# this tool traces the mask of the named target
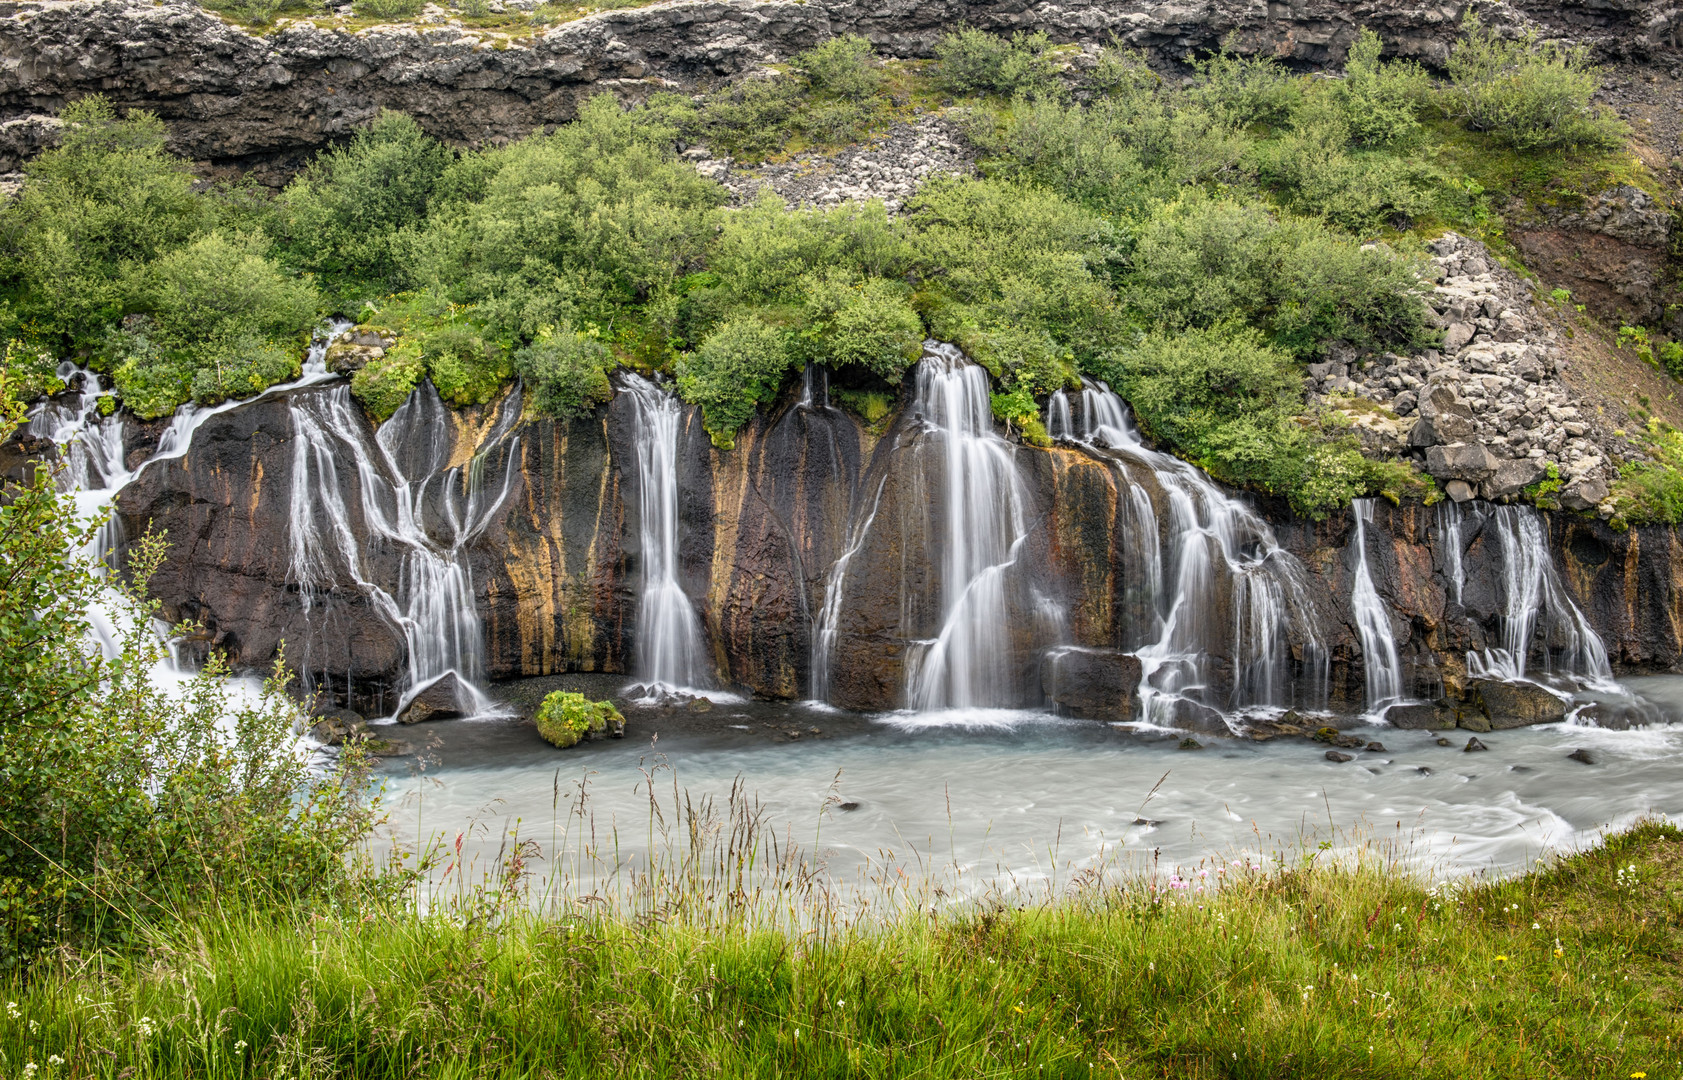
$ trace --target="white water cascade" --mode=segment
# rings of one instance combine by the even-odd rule
[[[1605,690],[1617,692],[1604,644],[1565,588],[1551,559],[1541,518],[1535,509],[1523,506],[1491,506],[1484,528],[1486,537],[1494,530],[1500,547],[1502,572],[1498,580],[1502,644],[1467,655],[1468,673],[1476,677],[1510,680],[1526,679],[1534,642],[1541,649],[1544,673]]]
[[[1086,381],[1077,408],[1064,391],[1054,394],[1048,408],[1048,432],[1053,438],[1075,443],[1113,463],[1124,481],[1127,612],[1122,647],[1133,649],[1142,662],[1141,705],[1146,721],[1173,727],[1209,709],[1227,715],[1255,707],[1319,706],[1325,699],[1328,655],[1315,630],[1301,563],[1281,548],[1267,524],[1242,502],[1229,496],[1192,465],[1145,447],[1131,423],[1122,400],[1101,383]],[[1213,656],[1219,652],[1234,659],[1230,685],[1223,689]],[[1294,629],[1302,674],[1293,680],[1291,666]]]
[[[1449,501],[1440,504],[1437,508],[1437,524],[1440,546],[1443,553],[1443,572],[1449,587],[1449,595],[1457,605],[1462,603],[1465,583],[1463,526],[1465,518],[1464,512],[1459,504]]]
[[[636,639],[638,682],[650,697],[710,685],[704,637],[697,612],[678,580],[679,539],[677,449],[682,410],[675,396],[636,374],[625,373],[620,385],[632,403],[638,467],[639,536],[642,567],[642,586]]]
[[[1372,521],[1373,499],[1353,500],[1352,510],[1356,525],[1355,542],[1357,555],[1351,601],[1351,608],[1362,646],[1366,687],[1366,711],[1369,716],[1379,715],[1386,707],[1403,699],[1402,671],[1388,610],[1375,589],[1369,568],[1367,550],[1367,527]]]
[[[99,405],[115,391],[100,388],[99,375],[64,362],[57,375],[68,384],[81,376],[80,396],[74,406],[49,400],[34,409],[26,431],[32,437],[49,440],[60,447],[63,466],[56,478],[57,489],[74,495],[79,516],[86,520],[109,515],[83,555],[99,575],[111,572],[122,537],[118,518],[110,512],[119,493],[151,463],[185,455],[194,432],[207,418],[256,400],[230,401],[210,408],[189,404],[178,410],[153,453],[132,472],[126,466],[124,421],[120,414],[104,415]],[[91,605],[87,613],[90,633],[108,659],[117,657],[128,622],[128,605],[113,589]],[[351,324],[342,322],[311,343],[297,381],[268,388],[259,398],[333,377],[325,367],[325,353],[332,340]],[[155,686],[178,685],[192,674],[176,643],[167,640],[168,658],[149,674]],[[235,693],[255,702],[261,691],[260,679],[237,679],[229,684]],[[155,625],[160,637],[167,635],[168,626]]]
[[[294,451],[289,509],[290,581],[299,588],[306,612],[329,600],[333,584],[344,575],[404,637],[406,652],[404,686],[394,716],[419,692],[446,675],[456,675],[459,708],[472,716],[493,711],[477,684],[484,679],[484,638],[466,546],[476,539],[507,498],[519,437],[508,438],[501,481],[486,485],[486,455],[501,445],[521,410],[518,388],[503,405],[495,427],[466,467],[449,464],[450,431],[447,411],[429,382],[423,384],[370,439],[344,386],[289,399]],[[374,582],[366,563],[384,550],[396,553],[401,562],[395,593]],[[335,657],[314,657],[307,646],[299,666],[308,690],[331,671]]]
[[[921,417],[928,443],[918,457],[932,490],[940,492],[941,625],[937,636],[907,657],[908,702],[919,711],[1007,704],[1013,694],[1006,581],[1028,530],[1026,516],[1029,500],[1015,466],[1012,446],[993,430],[989,377],[986,370],[969,362],[955,346],[926,341],[924,358],[917,368],[914,409]]]

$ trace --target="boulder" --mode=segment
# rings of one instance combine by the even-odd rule
[[[455,672],[447,672],[418,691],[396,718],[400,723],[409,724],[463,716],[465,696]]]
[[[369,732],[367,723],[361,716],[348,710],[330,709],[323,710],[309,730],[309,735],[326,746],[340,746],[350,739],[367,737]]]
[[[1475,679],[1469,683],[1466,701],[1461,710],[1461,727],[1477,731],[1509,729],[1538,724],[1559,722],[1565,719],[1569,704],[1548,689],[1533,683]],[[1475,726],[1481,717],[1488,726]]]
[[[1134,655],[1106,649],[1072,649],[1049,652],[1041,666],[1042,691],[1047,700],[1071,716],[1106,721],[1123,721],[1131,718],[1142,671],[1140,661]]]
[[[1660,709],[1642,698],[1632,697],[1594,702],[1581,708],[1577,714],[1577,720],[1608,730],[1627,730],[1633,727],[1641,727],[1666,723],[1666,718]]]
[[[1476,329],[1473,325],[1463,322],[1455,322],[1450,325],[1445,333],[1442,350],[1446,353],[1453,354],[1470,342],[1476,333]]]
[[[1450,480],[1445,487],[1445,492],[1452,501],[1458,504],[1470,501],[1475,495],[1474,489],[1466,482],[1462,480]]]
[[[1484,446],[1460,443],[1447,446],[1433,446],[1427,450],[1427,473],[1440,480],[1462,480],[1470,483],[1481,482],[1495,473],[1498,461]]]
[[[1608,486],[1601,480],[1585,477],[1574,481],[1566,486],[1560,497],[1561,506],[1571,510],[1588,510],[1594,508],[1609,495]]]
[[[1325,759],[1337,763],[1345,763],[1353,760],[1352,755],[1335,750],[1327,750],[1324,755]]]
[[[1421,416],[1411,428],[1408,439],[1409,446],[1419,448],[1462,442],[1472,438],[1476,430],[1473,420],[1450,412],[1441,412],[1434,416]]]
[[[1547,463],[1540,458],[1519,458],[1501,462],[1493,475],[1481,484],[1481,495],[1487,499],[1505,498],[1520,494],[1524,488],[1541,481],[1547,477]]]
[[[373,346],[340,342],[329,347],[325,356],[325,363],[329,370],[339,374],[351,374],[359,370],[370,362],[384,357],[386,351],[378,345]]]

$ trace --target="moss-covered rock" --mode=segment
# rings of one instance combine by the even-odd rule
[[[539,732],[545,740],[560,748],[570,747],[585,739],[606,735],[613,738],[624,737],[624,718],[617,708],[609,701],[592,702],[577,692],[554,691],[545,698],[534,718]]]

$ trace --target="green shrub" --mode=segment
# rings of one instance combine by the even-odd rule
[[[884,74],[874,60],[873,47],[867,39],[856,35],[845,35],[832,38],[816,47],[797,54],[793,59],[794,68],[804,75],[812,89],[820,93],[857,101],[873,97],[883,85]]]
[[[448,150],[405,115],[383,110],[370,127],[359,131],[347,145],[323,153],[287,187],[284,197],[287,220],[286,249],[293,262],[332,283],[342,304],[362,298],[354,293],[383,294],[399,289],[406,278],[406,254],[401,237],[424,220],[430,199],[452,158]]]
[[[536,728],[544,739],[559,748],[571,747],[583,739],[606,734],[616,738],[624,735],[624,717],[610,701],[592,702],[577,692],[553,691],[545,697],[535,717]]]
[[[414,18],[420,14],[425,5],[425,0],[354,0],[353,13],[357,18],[383,20],[404,20]]]
[[[809,336],[813,359],[837,368],[854,364],[897,386],[906,368],[920,359],[924,337],[922,321],[908,301],[908,288],[901,282],[872,278],[849,280],[841,275],[830,275],[812,285],[808,299]]]
[[[955,342],[984,363],[989,350],[981,336],[1011,329],[1022,332],[1016,340],[1045,340],[1055,346],[1059,363],[1073,366],[1109,348],[1122,326],[1108,278],[1119,269],[1121,237],[1116,227],[1104,218],[1050,191],[994,180],[939,179],[928,183],[907,206],[908,237],[917,256],[915,272],[926,284],[919,302],[934,337]]]
[[[1270,214],[1262,207],[1190,195],[1164,207],[1141,227],[1133,255],[1133,271],[1124,285],[1127,300],[1143,324],[1209,328],[1236,320],[1265,328],[1276,345],[1299,355],[1312,355],[1328,340],[1344,340],[1361,348],[1410,347],[1426,340],[1422,286],[1411,263],[1381,248],[1365,249],[1313,222]]]
[[[1113,34],[1109,46],[1103,49],[1097,62],[1084,78],[1084,85],[1100,95],[1130,97],[1155,91],[1161,87],[1162,79],[1149,66],[1143,50],[1125,48]]]
[[[489,343],[468,324],[444,324],[420,339],[421,352],[428,374],[443,400],[454,406],[463,407],[487,403],[513,374],[514,369],[505,350],[493,343]]]
[[[404,403],[425,374],[426,367],[418,343],[408,340],[385,352],[385,356],[371,361],[353,374],[351,381],[351,392],[378,423],[386,420]]]
[[[698,123],[709,145],[715,150],[742,161],[753,162],[764,160],[784,147],[792,133],[802,87],[794,78],[751,78],[738,83],[725,93],[712,95],[702,107]]]
[[[1662,344],[1658,352],[1658,358],[1660,363],[1671,376],[1676,379],[1683,379],[1683,343],[1675,340]]]
[[[149,343],[169,361],[164,372],[153,375],[142,370],[158,355],[150,349],[131,351],[116,373],[117,389],[144,415],[161,415],[187,399],[185,394],[172,402],[159,395],[163,382],[184,374],[191,397],[203,404],[251,394],[299,373],[305,332],[316,318],[317,296],[308,282],[288,275],[266,255],[267,239],[259,235],[229,236],[214,231],[136,272],[131,286],[136,306],[150,316]]]
[[[607,373],[614,365],[612,355],[596,338],[566,326],[542,337],[515,353],[514,363],[525,385],[528,404],[540,413],[563,420],[569,420],[612,398],[612,390]]]
[[[54,349],[95,344],[123,313],[134,268],[188,242],[206,223],[203,204],[195,198],[187,163],[165,152],[165,126],[153,115],[136,109],[120,120],[104,97],[93,96],[64,107],[61,144],[27,163],[22,197],[0,210],[4,280],[15,299],[18,320]]]
[[[608,326],[623,309],[668,288],[699,261],[711,229],[712,210],[723,201],[723,189],[674,159],[675,128],[657,110],[624,110],[610,94],[587,101],[575,122],[484,155],[468,188],[479,196],[436,213],[414,241],[414,279],[460,305],[479,305],[489,336],[504,340],[530,340],[546,326],[589,321]]]
[[[775,195],[766,194],[749,207],[722,215],[717,238],[706,257],[717,284],[735,302],[767,304],[800,304],[812,277],[832,270],[849,276],[903,277],[912,262],[912,253],[902,226],[889,218],[881,202],[847,204],[826,210],[787,210]]]
[[[1411,62],[1381,63],[1382,41],[1376,33],[1364,28],[1349,51],[1343,81],[1336,86],[1336,97],[1351,137],[1357,143],[1374,146],[1396,145],[1415,136],[1420,128],[1417,116],[1432,90],[1430,78],[1420,66]]]
[[[1045,32],[1026,33],[1019,30],[1008,40],[969,26],[944,36],[935,49],[940,84],[951,93],[963,96],[993,94],[1009,97],[1018,94],[1039,94],[1053,91],[1057,85],[1058,62],[1051,52],[1052,44]]]
[[[1429,211],[1433,205],[1432,193],[1443,180],[1430,166],[1381,152],[1347,149],[1354,136],[1336,102],[1318,96],[1300,108],[1290,130],[1275,139],[1257,145],[1251,156],[1259,181],[1274,192],[1287,207],[1303,216],[1320,218],[1352,233],[1368,232],[1391,222],[1405,228],[1410,220]]]
[[[1228,37],[1219,53],[1193,63],[1198,79],[1185,95],[1224,124],[1238,129],[1257,124],[1278,128],[1288,122],[1303,99],[1303,81],[1269,56],[1247,57],[1234,52],[1234,38]]]
[[[724,323],[709,336],[696,351],[679,358],[677,387],[682,398],[702,408],[705,425],[716,445],[725,450],[734,445],[733,433],[752,416],[758,404],[773,400],[792,362],[785,333],[750,315]]]
[[[1445,112],[1477,131],[1489,132],[1495,140],[1520,150],[1560,148],[1612,149],[1622,145],[1628,131],[1611,109],[1592,102],[1602,83],[1599,69],[1589,63],[1586,47],[1540,42],[1534,29],[1518,40],[1505,40],[1483,25],[1475,11],[1469,9],[1462,22],[1463,37],[1450,54],[1447,67],[1451,82],[1441,98]]]
[[[150,674],[168,653],[151,626],[159,605],[141,598],[165,551],[161,537],[141,537],[131,548],[125,579],[101,580],[80,555],[99,523],[83,521],[72,495],[57,493],[53,470],[42,467],[24,484],[0,483],[0,566],[5,567],[6,587],[0,590],[0,668],[6,672],[6,692],[0,695],[0,903],[0,966],[21,975],[35,956],[53,945],[85,954],[144,941],[162,918],[249,900],[326,909],[350,901],[358,850],[377,817],[354,749],[332,770],[318,771],[295,750],[294,707],[285,697],[280,666],[257,701],[243,704],[224,691],[224,665],[216,655],[183,687],[155,685]],[[108,660],[87,625],[91,604],[119,604],[117,655]],[[24,420],[4,372],[0,372],[0,442]]]

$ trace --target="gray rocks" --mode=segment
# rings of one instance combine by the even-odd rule
[[[882,199],[892,214],[930,178],[941,175],[967,174],[974,171],[974,154],[956,124],[937,116],[928,116],[913,124],[898,124],[882,137],[844,149],[831,156],[808,154],[789,162],[739,170],[727,159],[712,159],[703,148],[693,148],[687,153],[700,173],[717,178],[730,189],[739,204],[751,202],[767,189],[792,206],[830,206],[845,202]]]
[[[1587,765],[1593,765],[1596,763],[1594,758],[1589,751],[1579,748],[1567,755],[1567,759],[1571,760]]]
[[[1337,763],[1346,763],[1354,759],[1352,755],[1335,750],[1327,750],[1324,755],[1325,759]]]
[[[1427,451],[1427,473],[1441,480],[1459,480],[1471,483],[1482,481],[1494,474],[1498,464],[1497,460],[1484,446],[1460,443],[1447,446],[1432,446]]]
[[[1484,744],[1476,737],[1470,737],[1462,752],[1470,753],[1487,751],[1488,747]]]
[[[1410,703],[1391,706],[1385,713],[1385,720],[1394,727],[1405,730],[1437,730],[1454,728],[1456,724],[1455,712],[1443,703]]]
[[[1598,478],[1585,476],[1574,480],[1565,487],[1560,496],[1561,505],[1568,509],[1577,510],[1588,510],[1596,507],[1600,502],[1608,497],[1609,491],[1608,485]]]
[[[1504,461],[1499,464],[1494,474],[1481,487],[1481,493],[1485,499],[1500,499],[1520,494],[1524,488],[1545,479],[1547,475],[1547,467],[1541,459],[1523,458]]]

